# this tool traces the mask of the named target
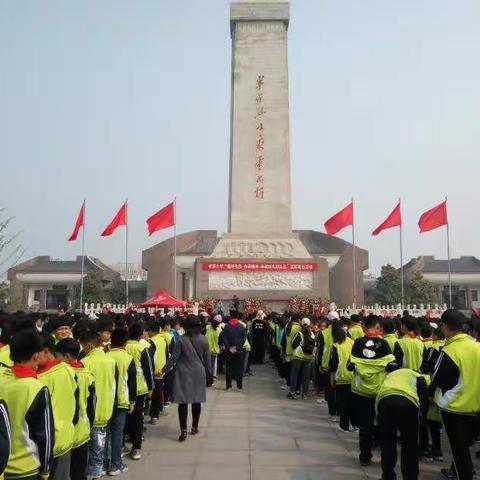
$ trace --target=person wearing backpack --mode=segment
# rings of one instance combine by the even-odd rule
[[[297,391],[298,380],[300,379],[303,399],[307,399],[309,388],[310,374],[311,370],[310,368],[313,356],[315,345],[315,339],[311,329],[311,322],[309,318],[303,318],[301,322],[301,330],[297,333],[292,342],[293,355],[291,371],[290,391],[287,397],[293,400],[295,400],[299,394]]]

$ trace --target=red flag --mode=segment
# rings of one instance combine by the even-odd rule
[[[149,236],[151,236],[154,232],[171,227],[175,225],[175,214],[174,201],[168,205],[154,214],[146,220],[148,228]]]
[[[325,229],[328,235],[334,235],[345,227],[353,225],[353,221],[354,217],[353,200],[350,204],[332,217],[324,224]]]
[[[420,233],[424,233],[435,229],[448,224],[447,207],[447,199],[445,201],[424,213],[420,217],[418,224],[420,228]]]
[[[376,236],[384,230],[402,225],[401,208],[400,201],[398,204],[383,223],[373,231],[372,236]]]
[[[84,226],[85,212],[85,201],[84,201],[81,208],[76,221],[74,229],[71,235],[68,240],[69,241],[74,241],[77,239],[80,228]]]
[[[108,236],[112,235],[119,226],[127,226],[127,203],[125,202],[110,223],[105,229],[101,235],[102,236]]]

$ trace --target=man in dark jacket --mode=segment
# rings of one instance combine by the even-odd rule
[[[242,390],[243,386],[243,349],[247,335],[246,327],[241,321],[241,314],[233,309],[230,313],[230,318],[228,323],[224,328],[221,337],[221,342],[225,348],[226,358],[226,391],[231,390],[232,386],[232,380],[235,378],[238,390]]]
[[[268,326],[265,320],[265,315],[263,311],[259,311],[256,317],[252,322],[251,326],[252,348],[252,363],[257,364],[263,364],[265,355],[266,345],[268,333]]]

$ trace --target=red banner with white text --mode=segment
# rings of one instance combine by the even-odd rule
[[[318,270],[318,263],[284,262],[208,262],[202,263],[202,269],[205,271],[212,271],[216,272],[223,271],[235,271],[239,272],[254,271],[269,271],[308,272],[314,272]]]

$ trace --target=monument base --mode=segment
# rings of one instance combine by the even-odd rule
[[[312,298],[316,297],[329,298],[329,268],[326,260],[321,258],[252,258],[248,259],[244,257],[234,258],[228,257],[222,258],[212,257],[197,259],[195,268],[196,286],[196,291],[199,298],[213,297],[228,302],[236,295],[242,300],[250,297],[262,299],[269,309],[280,312],[284,311],[292,297],[299,296]]]

